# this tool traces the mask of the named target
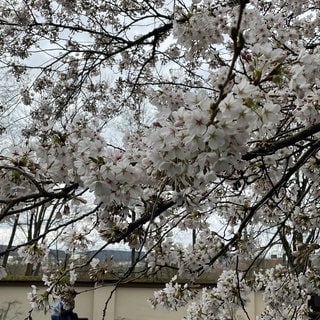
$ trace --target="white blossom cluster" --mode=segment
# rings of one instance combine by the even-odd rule
[[[32,291],[28,293],[28,299],[32,308],[35,310],[48,310],[50,306],[49,305],[48,301],[45,294],[41,294],[39,293],[39,289],[34,285],[32,285]]]
[[[256,274],[255,278],[257,291],[258,290],[264,289],[263,298],[265,304],[265,308],[261,315],[257,319],[285,319],[294,315],[297,314],[298,319],[309,319],[309,314],[308,301],[312,294],[319,294],[319,276],[315,274],[315,270],[307,269],[306,273],[297,275],[289,274],[283,266],[279,265],[263,273],[261,272]]]
[[[43,244],[34,244],[27,246],[26,246],[19,248],[18,252],[19,256],[23,259],[24,263],[28,263],[36,265],[36,264],[41,262],[48,254],[48,247],[46,243],[41,243]]]
[[[210,260],[215,257],[223,247],[223,242],[215,233],[208,230],[205,230],[198,235],[198,239],[194,246],[184,246],[174,242],[173,238],[167,238],[166,241],[157,246],[157,241],[148,241],[148,245],[155,246],[155,249],[148,255],[147,260],[149,267],[154,270],[160,269],[168,265],[174,265],[178,267],[178,277],[184,279],[196,279],[200,270],[203,271],[211,271]],[[149,249],[147,245],[145,249]]]
[[[232,319],[235,309],[245,309],[250,290],[263,290],[265,309],[258,319],[307,319],[309,294],[319,293],[319,269],[309,265],[319,247],[319,201],[320,145],[319,141],[320,51],[319,35],[320,15],[319,1],[257,0],[123,1],[33,1],[29,4],[16,0],[0,2],[0,60],[21,82],[29,69],[35,80],[21,87],[21,100],[29,109],[30,120],[23,129],[19,146],[9,147],[0,152],[0,223],[34,221],[43,212],[46,217],[36,235],[32,227],[25,234],[35,234],[18,251],[24,262],[36,265],[48,254],[50,240],[58,234],[62,245],[70,252],[90,250],[101,243],[103,248],[115,243],[122,243],[139,252],[138,259],[145,259],[145,272],[158,272],[169,267],[187,284],[179,284],[174,277],[151,301],[154,307],[160,305],[172,310],[187,305],[187,319]],[[42,296],[35,287],[29,298],[33,308],[46,309],[50,294],[58,295],[71,308],[76,295],[73,286],[77,278],[76,265],[70,265],[67,270],[58,270],[43,278],[49,290]],[[111,144],[104,130],[116,115],[128,116],[133,116],[135,132],[127,130],[121,144]],[[279,245],[284,248],[287,266],[274,268],[251,276],[257,262]],[[233,270],[223,270],[215,287],[206,287],[195,296],[192,286],[204,272],[211,272],[224,261]],[[100,283],[111,269],[110,263],[92,259],[90,277]],[[182,232],[193,234],[192,245],[176,242],[175,233]],[[142,118],[142,108],[156,110],[153,121],[145,123]],[[0,278],[7,274],[1,267]],[[98,233],[100,241],[91,241]]]
[[[33,290],[28,295],[33,308],[37,310],[36,306],[40,304],[43,308],[41,309],[50,307],[51,300],[52,298],[62,300],[64,303],[64,309],[73,309],[75,305],[75,298],[77,294],[74,288],[74,286],[78,276],[75,265],[72,261],[68,266],[69,275],[64,274],[64,269],[62,263],[58,267],[55,271],[49,274],[43,273],[42,280],[47,289],[44,293],[39,292],[37,288],[33,286]]]
[[[200,294],[199,302],[194,302],[189,305],[187,309],[187,315],[186,319],[208,320],[211,319],[233,319],[235,310],[238,309],[248,301],[248,296],[251,290],[251,289],[245,282],[241,280],[241,275],[231,270],[224,270],[217,281],[217,286],[213,288],[204,288]]]
[[[194,295],[194,291],[189,289],[187,284],[183,285],[176,282],[176,277],[173,277],[170,282],[166,284],[165,288],[161,290],[154,293],[154,297],[150,301],[151,305],[155,308],[156,306],[160,305],[164,307],[169,310],[176,310],[180,307],[185,306],[188,302]]]

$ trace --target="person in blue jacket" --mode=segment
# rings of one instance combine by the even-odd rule
[[[53,303],[51,307],[51,320],[61,320],[60,318],[62,307],[63,309],[63,302],[56,298],[55,298]]]
[[[78,320],[78,318],[77,314],[73,312],[73,308],[69,309],[64,309],[64,304],[61,300],[57,299],[55,299],[54,302],[51,307],[51,320]]]

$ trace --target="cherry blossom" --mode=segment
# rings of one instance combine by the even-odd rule
[[[150,303],[155,307],[160,306],[173,310],[185,306],[188,319],[231,319],[236,309],[246,311],[249,294],[262,290],[265,307],[257,319],[308,319],[308,299],[319,291],[319,270],[316,264],[319,247],[319,149],[319,60],[319,1],[202,0],[190,1],[75,1],[33,1],[28,3],[10,0],[0,4],[3,15],[0,20],[0,53],[2,67],[19,83],[18,98],[5,96],[0,104],[0,115],[24,110],[18,126],[1,120],[0,141],[4,147],[0,154],[0,221],[6,226],[20,226],[22,231],[1,255],[7,258],[11,251],[18,250],[23,262],[35,267],[49,253],[50,246],[58,244],[68,252],[99,251],[119,243],[132,251],[134,259],[119,281],[128,281],[132,274],[160,276],[163,270],[171,270],[172,276],[163,290],[156,292]],[[77,293],[74,288],[79,271],[87,267],[92,280],[101,283],[114,266],[110,261],[101,262],[93,255],[81,264],[76,262],[47,271],[43,279],[48,290],[42,293],[34,287],[29,297],[33,309],[45,310],[53,295],[63,298],[69,307],[73,307]],[[259,271],[259,262],[275,252],[285,257],[284,265]],[[215,285],[194,290],[203,275],[210,275],[220,269]],[[113,123],[122,123],[121,139],[106,135]],[[176,237],[182,232],[190,239],[181,243]],[[0,277],[5,277],[7,270],[0,268]],[[16,107],[10,110],[11,101],[15,101]]]

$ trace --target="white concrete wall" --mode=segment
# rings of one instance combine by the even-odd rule
[[[114,286],[112,284],[99,288],[95,288],[87,286],[76,287],[76,290],[82,293],[77,296],[75,310],[80,317],[88,318],[90,320],[164,320],[181,320],[185,314],[185,309],[171,312],[160,308],[153,310],[147,300],[152,297],[153,292],[158,289],[141,285],[134,286],[132,285],[119,287],[111,297],[107,307],[105,316],[103,319],[103,311]],[[32,282],[16,283],[0,282],[0,319],[9,320],[23,320],[27,317],[30,306],[27,297],[27,293],[31,291],[31,286]],[[247,312],[251,320],[255,320],[255,316],[263,310],[262,298],[261,294],[251,296],[251,301],[247,308]],[[41,320],[50,319],[50,314],[45,315],[42,311],[32,313],[32,320]],[[15,302],[6,318],[1,318],[1,309],[6,308],[7,304]],[[237,312],[236,320],[247,319],[242,312]],[[45,290],[45,288],[40,288],[40,290]]]
[[[105,320],[163,320],[163,319],[178,320],[182,319],[185,314],[184,310],[180,310],[176,312],[170,312],[161,308],[153,310],[147,300],[152,297],[155,288],[133,287],[119,287],[113,294],[109,302],[106,311]],[[92,287],[76,287],[76,291],[83,292],[76,297],[75,311],[81,317],[87,318],[90,320],[96,320],[103,319],[103,311],[107,301],[114,287],[113,285],[109,285],[102,288],[93,289]],[[31,291],[31,285],[25,284],[15,285],[2,284],[0,280],[0,319],[4,319],[1,316],[1,309],[6,309],[9,303],[13,304],[5,320],[23,320],[27,317],[28,312],[31,308],[27,299],[27,293]],[[43,311],[32,312],[32,320],[39,320],[50,319],[50,314],[44,315]],[[39,291],[46,289],[39,287]]]

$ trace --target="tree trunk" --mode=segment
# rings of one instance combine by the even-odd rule
[[[10,256],[10,251],[9,251],[12,247],[16,232],[19,220],[19,215],[16,215],[12,229],[9,241],[7,247],[6,252],[3,259],[2,265],[5,269],[6,267],[8,262],[9,254]]]

